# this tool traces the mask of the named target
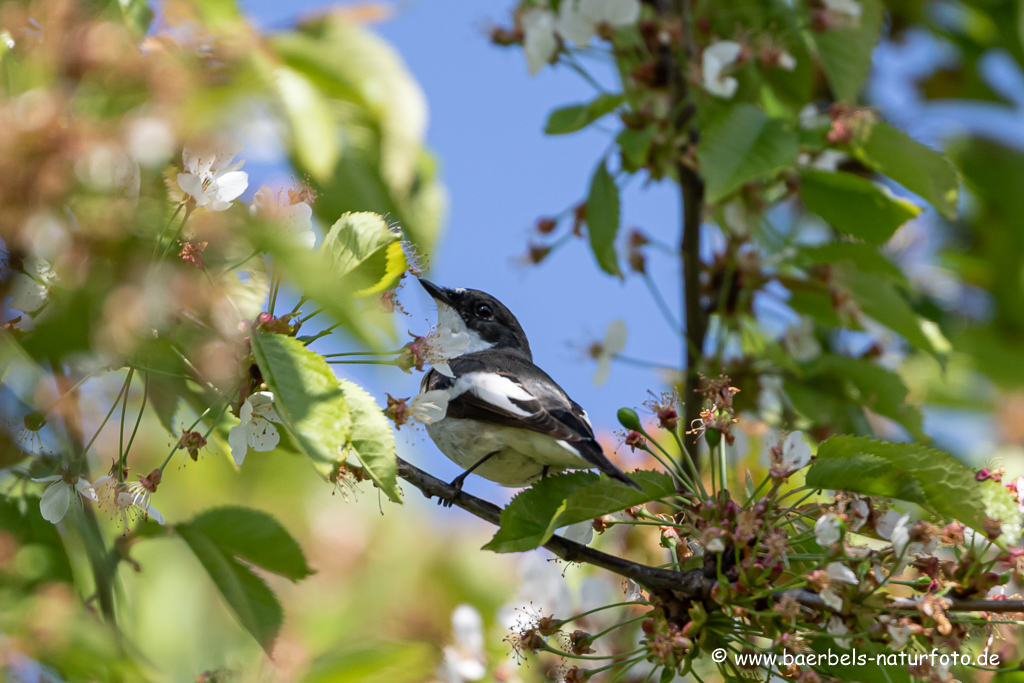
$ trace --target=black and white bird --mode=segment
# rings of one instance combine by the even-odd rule
[[[438,305],[438,327],[463,340],[457,356],[448,358],[444,374],[435,366],[423,377],[421,392],[446,392],[447,410],[444,418],[427,424],[426,430],[440,451],[466,470],[451,483],[458,490],[471,472],[504,486],[517,487],[529,485],[552,471],[596,468],[610,477],[635,488],[640,488],[608,459],[596,439],[587,413],[552,379],[533,363],[529,342],[517,319],[500,301],[485,292],[469,289],[445,289],[421,278],[420,283]]]

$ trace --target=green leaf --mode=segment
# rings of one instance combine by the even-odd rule
[[[318,89],[303,75],[292,69],[281,67],[274,71],[275,84],[291,127],[294,152],[300,164],[320,181],[330,177],[338,160],[340,144],[338,128],[327,101]]]
[[[406,266],[399,233],[391,229],[380,215],[370,212],[345,213],[336,221],[326,236],[320,250],[329,257],[338,275],[351,281],[350,290],[359,289],[352,295],[357,297],[380,292],[394,286]]]
[[[883,8],[880,0],[860,0],[862,11],[858,26],[851,28],[839,28],[815,34],[815,42],[818,48],[821,63],[834,94],[837,100],[856,101],[869,72],[874,48],[879,36],[883,18]]]
[[[502,512],[500,529],[484,548],[501,553],[526,551],[541,546],[549,540],[557,528],[591,519],[672,495],[677,491],[672,477],[666,473],[653,471],[636,471],[629,475],[643,490],[638,491],[612,479],[588,472],[575,472],[546,478],[516,496]]]
[[[587,203],[587,217],[588,233],[591,249],[601,269],[611,275],[621,276],[615,249],[615,241],[620,223],[620,207],[619,190],[614,180],[607,170],[606,164],[602,162],[595,171],[592,178]]]
[[[905,133],[884,122],[880,121],[872,124],[864,139],[855,142],[853,148],[857,157],[868,166],[890,178],[929,203],[944,217],[951,219],[957,216],[958,177],[956,169],[946,156],[918,142]]]
[[[899,375],[867,359],[857,359],[829,354],[825,354],[805,368],[809,376],[831,373],[843,378],[853,389],[849,399],[881,415],[890,418],[903,426],[916,438],[925,438],[922,428],[923,416],[918,408],[907,403],[908,390]]]
[[[983,530],[985,511],[980,487],[972,470],[949,454],[914,443],[897,444],[873,440],[867,437],[835,436],[820,445],[816,459],[808,471],[806,480],[807,486],[847,491],[868,495],[890,497],[921,505],[947,518],[955,519],[978,530]]]
[[[824,171],[808,169],[801,173],[800,194],[807,208],[828,222],[839,231],[874,244],[881,244],[887,241],[902,224],[918,215],[921,209],[908,201],[894,197],[892,193],[868,180],[849,173]]]
[[[393,431],[391,425],[373,398],[359,386],[347,380],[339,380],[342,390],[351,411],[352,423],[351,435],[346,445],[346,451],[354,452],[373,480],[393,502],[403,503],[398,491],[396,477],[396,468],[397,464]]]
[[[58,581],[70,584],[74,582],[71,563],[57,527],[43,518],[40,511],[40,497],[28,496],[16,498],[0,495],[0,529],[12,549],[27,553],[22,563],[9,559],[4,571],[4,590],[9,590],[17,577],[23,580],[30,586],[40,583]],[[8,458],[15,454],[4,453],[1,457]],[[15,448],[22,457],[28,455]],[[0,446],[7,446],[0,441]]]
[[[851,242],[831,242],[819,246],[801,248],[800,253],[812,262],[817,264],[849,262],[860,271],[882,276],[896,284],[904,285],[906,280],[902,272],[896,265],[889,260],[874,246],[866,244]]]
[[[706,183],[706,198],[709,203],[717,202],[749,182],[769,178],[782,169],[795,165],[798,155],[798,137],[781,119],[771,119],[759,108],[751,104],[740,104],[732,107],[722,116],[713,121],[704,132],[698,145],[697,154]]]
[[[854,300],[863,312],[902,336],[910,344],[916,348],[938,355],[937,350],[926,332],[924,320],[915,313],[900,290],[890,282],[875,275],[858,271],[846,271],[843,276],[849,285]]]
[[[186,524],[194,533],[201,533],[224,553],[294,581],[300,580],[314,573],[307,564],[301,546],[274,517],[262,511],[240,507],[222,507],[203,512]],[[176,528],[179,532],[183,525],[179,524]]]
[[[638,130],[626,128],[618,134],[616,141],[621,151],[622,163],[623,168],[630,172],[635,172],[647,164],[651,146],[654,138],[654,132],[652,128],[648,127]]]
[[[603,93],[589,103],[567,106],[551,111],[544,132],[549,135],[561,135],[581,130],[618,107],[624,100],[623,95]]]
[[[264,380],[276,397],[275,406],[302,451],[313,460],[322,463],[332,463],[338,460],[340,451],[347,442],[353,428],[345,395],[337,379],[326,362],[294,338],[272,333],[256,333],[251,336],[252,350]]]
[[[221,548],[200,530],[188,524],[177,525],[176,530],[189,546],[243,626],[259,643],[269,655],[283,622],[283,610],[275,595],[257,575],[234,558],[230,552]]]

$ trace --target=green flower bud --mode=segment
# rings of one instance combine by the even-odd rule
[[[715,429],[707,429],[704,436],[709,449],[714,449],[719,443],[721,439],[721,432]]]
[[[620,408],[617,415],[619,421],[622,426],[629,430],[640,432],[643,431],[637,412],[630,408]]]

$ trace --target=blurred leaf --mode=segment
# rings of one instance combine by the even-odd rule
[[[268,654],[272,654],[273,645],[283,622],[283,611],[279,602],[274,594],[261,579],[248,568],[234,559],[232,551],[219,546],[199,529],[189,524],[176,525],[176,530],[189,546],[243,626],[257,641]]]
[[[279,68],[274,73],[275,84],[291,126],[295,154],[300,163],[318,180],[323,181],[330,177],[337,162],[340,142],[336,122],[330,111],[328,103],[317,88],[306,78],[292,69]]]
[[[800,253],[816,264],[849,262],[860,271],[881,276],[897,284],[905,284],[906,280],[901,270],[881,253],[877,247],[871,245],[852,242],[830,242],[819,246],[801,248]]]
[[[853,102],[857,100],[870,69],[873,51],[879,36],[884,14],[881,0],[860,0],[862,11],[859,21],[859,25],[853,28],[835,29],[813,34],[823,68],[836,99]]]
[[[614,110],[624,101],[624,96],[617,94],[603,93],[589,103],[567,106],[552,111],[547,121],[544,132],[549,135],[559,135],[574,132],[582,129]]]
[[[951,219],[956,217],[957,209],[958,178],[956,169],[946,156],[918,142],[905,133],[884,122],[880,121],[872,124],[866,138],[854,143],[854,150],[858,158],[868,166],[890,178],[929,203],[944,217]]]
[[[635,172],[646,164],[654,136],[654,131],[650,126],[639,130],[626,128],[619,133],[616,140],[621,152],[623,168],[629,172]]]
[[[668,473],[654,471],[636,471],[628,475],[644,490],[638,491],[612,479],[589,472],[575,472],[548,477],[517,495],[501,513],[501,527],[484,549],[502,553],[524,551],[539,547],[548,541],[557,528],[591,519],[672,495],[677,491],[674,481]]]
[[[393,47],[336,12],[305,22],[300,31],[280,33],[273,38],[273,46],[286,66],[302,74],[328,99],[338,127],[343,130],[344,148],[330,177],[311,180],[320,197],[313,207],[318,217],[328,224],[341,214],[352,211],[373,211],[401,224],[408,238],[429,252],[436,237],[445,201],[433,161],[422,145],[426,127],[426,104],[424,94]],[[295,160],[301,172],[304,168],[300,159]]]
[[[140,37],[146,34],[154,17],[154,13],[149,6],[148,0],[118,0],[117,4],[121,11],[125,23]]]
[[[940,353],[924,330],[925,321],[915,313],[900,290],[890,282],[871,274],[858,271],[846,271],[844,277],[850,287],[852,296],[860,310],[900,335],[912,346],[938,356]]]
[[[803,315],[809,316],[822,325],[829,327],[842,327],[842,322],[835,308],[833,300],[829,292],[822,289],[793,289],[788,303],[792,309]]]
[[[826,353],[806,367],[806,374],[811,375],[832,373],[844,379],[856,390],[848,399],[865,407],[902,425],[916,438],[925,439],[922,427],[923,416],[918,408],[906,402],[908,391],[899,375],[867,359],[856,359]]]
[[[697,150],[697,154],[706,183],[706,198],[709,203],[717,202],[749,182],[769,178],[779,171],[796,163],[798,154],[797,134],[786,127],[785,121],[770,118],[759,108],[751,104],[739,104],[730,108],[725,115],[712,122],[702,134]]]
[[[200,533],[225,553],[293,581],[298,581],[314,573],[307,564],[301,546],[274,517],[262,511],[240,507],[222,507],[203,512],[186,524],[194,532]],[[175,526],[180,533],[182,524]]]
[[[372,397],[359,386],[343,378],[339,383],[351,412],[352,427],[350,436],[345,445],[343,454],[347,451],[354,452],[373,480],[392,501],[401,504],[402,500],[397,488],[396,477],[396,455],[394,437],[391,424]]]
[[[313,663],[311,672],[303,679],[305,683],[415,683],[430,679],[438,661],[435,648],[424,642],[382,643],[329,654]]]
[[[866,437],[835,436],[822,443],[806,477],[807,486],[894,498],[921,505],[947,518],[955,519],[977,530],[983,530],[985,514],[980,485],[971,469],[947,453],[918,444],[896,444],[873,440]]]
[[[588,233],[591,249],[601,269],[611,275],[621,276],[615,249],[615,240],[620,224],[620,207],[619,190],[606,165],[603,161],[596,169],[592,178],[587,203],[587,219]]]
[[[394,285],[407,266],[398,233],[391,229],[380,215],[369,212],[345,213],[334,224],[326,236],[321,246],[321,251],[328,255],[339,276],[353,280],[347,291],[358,289],[352,296],[362,296],[383,291]]]
[[[875,244],[885,243],[901,225],[920,213],[920,208],[905,200],[897,198],[885,189],[864,178],[848,173],[823,171],[808,169],[801,173],[800,195],[806,206],[841,232]]]
[[[294,338],[272,333],[253,333],[250,338],[254,356],[266,383],[277,399],[275,405],[303,452],[315,461],[326,463],[338,461],[340,451],[352,433],[353,428],[349,405],[339,382],[326,362]]]

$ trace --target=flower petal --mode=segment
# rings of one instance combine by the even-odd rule
[[[558,42],[555,33],[556,20],[552,12],[543,8],[534,7],[522,13],[520,20],[524,33],[524,51],[527,59],[529,75],[535,75],[546,65],[551,62],[558,50]]]
[[[449,393],[444,390],[433,390],[418,394],[411,401],[409,405],[409,414],[412,419],[424,424],[430,424],[442,420],[446,416],[449,400]]]
[[[230,429],[228,441],[233,459],[238,466],[242,466],[248,450],[248,443],[246,437],[246,430],[249,423],[250,422],[246,421],[234,426]]]
[[[265,452],[270,451],[277,447],[280,440],[280,435],[277,428],[265,419],[256,418],[249,424],[249,428],[246,432],[246,439],[250,446],[257,452]]]
[[[178,183],[182,191],[194,198],[198,206],[205,206],[209,201],[204,193],[202,179],[198,175],[191,173],[179,173],[177,176]]]
[[[580,5],[583,4],[578,0],[567,0],[562,2],[559,11],[557,30],[562,37],[581,47],[586,46],[596,33],[596,23],[584,13]]]
[[[159,524],[164,526],[165,520],[161,512],[150,504],[146,509],[147,515]]]
[[[71,486],[63,482],[58,482],[50,485],[44,492],[40,500],[40,509],[42,517],[53,524],[57,524],[66,514],[69,508],[71,499]]]
[[[236,199],[244,192],[248,185],[248,173],[240,171],[232,171],[219,176],[215,180],[216,189],[214,194],[217,201],[230,202]]]
[[[447,362],[441,362],[439,363],[435,363],[432,367],[441,374],[447,377],[454,379],[456,377]]]
[[[8,293],[12,298],[10,307],[26,313],[32,313],[38,310],[46,301],[47,287],[43,284],[23,273],[17,273],[11,278]]]
[[[75,488],[82,497],[95,502],[98,502],[98,497],[93,485],[89,483],[86,479],[80,477],[75,484]]]

